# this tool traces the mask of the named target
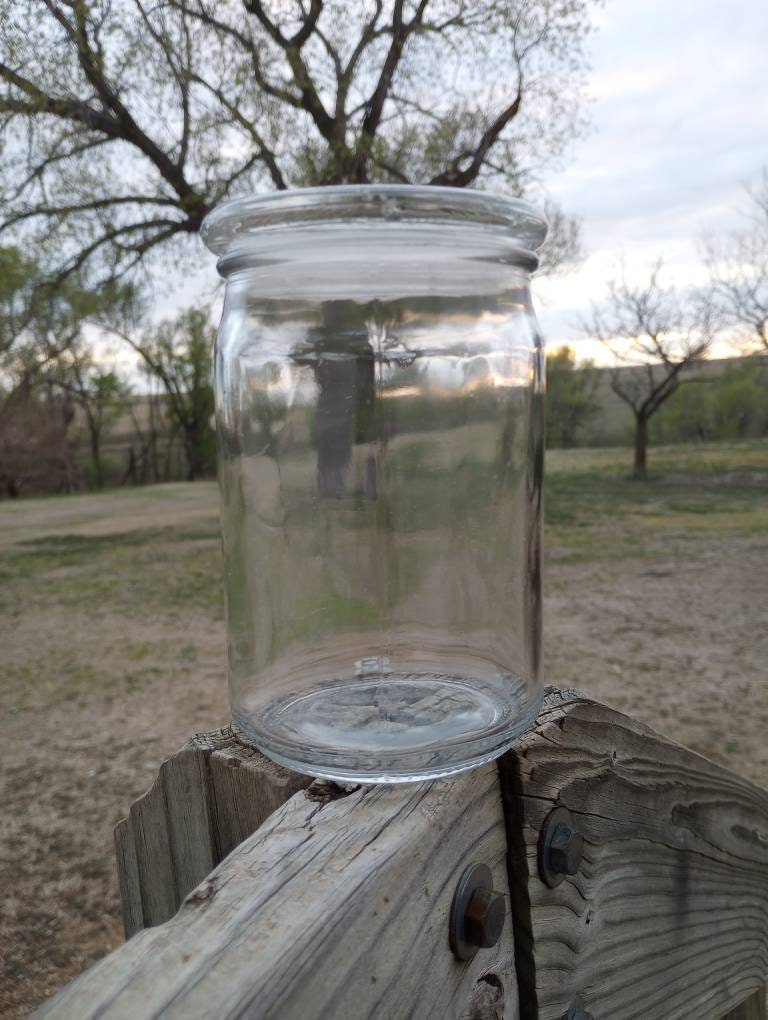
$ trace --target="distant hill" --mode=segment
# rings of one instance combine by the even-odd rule
[[[104,450],[114,483],[124,476],[129,464],[130,448],[138,455],[142,445],[136,425],[146,440],[151,432],[151,422],[154,414],[158,436],[158,451],[159,469],[164,477],[184,478],[183,456],[179,442],[172,439],[169,445],[162,419],[165,397],[138,394],[133,397],[126,410],[104,438]],[[578,439],[577,445],[582,447],[627,445],[631,442],[633,422],[631,411],[612,390],[610,383],[611,368],[598,368],[600,379],[598,390],[599,412]],[[726,367],[740,364],[754,359],[742,358],[706,360],[688,375],[718,376]],[[78,423],[82,429],[81,458],[87,460],[87,439],[84,423],[78,414]],[[618,370],[627,374],[643,370],[639,368],[627,367]]]

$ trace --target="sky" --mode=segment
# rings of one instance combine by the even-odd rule
[[[745,187],[768,161],[768,0],[606,0],[593,16],[596,28],[589,45],[592,69],[588,77],[590,131],[542,181],[567,212],[581,218],[585,259],[575,271],[533,281],[537,311],[550,350],[568,342],[580,357],[610,364],[611,356],[601,345],[583,337],[577,323],[592,301],[602,299],[607,281],[616,276],[622,263],[629,280],[642,281],[656,258],[664,257],[667,280],[681,287],[705,281],[699,248],[703,232],[726,233],[744,223]],[[180,306],[203,297],[214,297],[216,279],[212,258],[208,270],[160,300],[157,317],[174,314]],[[721,345],[714,355],[734,353]]]
[[[699,249],[702,232],[724,233],[743,224],[744,187],[768,162],[768,0],[608,0],[595,18],[597,29],[590,42],[592,70],[589,78],[592,130],[574,148],[562,167],[545,178],[546,187],[568,213],[581,217],[586,259],[575,272],[534,283],[538,314],[550,348],[569,342],[581,357],[608,358],[600,346],[580,337],[577,322],[592,300],[599,300],[623,260],[629,280],[642,280],[653,260],[664,257],[669,281],[681,287],[704,282]]]

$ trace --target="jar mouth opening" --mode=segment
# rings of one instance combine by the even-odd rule
[[[232,200],[213,209],[204,219],[201,229],[202,240],[211,251],[220,256],[231,253],[234,247],[242,249],[250,237],[270,229],[279,228],[370,223],[400,225],[411,223],[484,230],[503,235],[508,242],[531,256],[539,250],[545,238],[548,224],[542,212],[523,200],[480,191],[435,186],[371,184],[330,186],[290,190]]]

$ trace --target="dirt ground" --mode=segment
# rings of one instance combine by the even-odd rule
[[[18,1018],[122,940],[112,840],[112,827],[153,778],[160,762],[193,732],[223,724],[228,719],[216,487],[196,482],[112,493],[0,504],[0,787],[3,806],[0,841],[0,943],[3,947],[0,1016]],[[556,452],[548,458],[545,665],[547,683],[576,686],[768,787],[768,444],[663,451],[657,459],[659,476],[642,485],[625,481],[625,451]]]

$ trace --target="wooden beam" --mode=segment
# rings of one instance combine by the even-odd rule
[[[115,832],[118,873],[126,939],[146,927],[158,925],[172,918],[186,896],[237,846],[294,794],[311,783],[311,778],[279,767],[241,740],[232,727],[197,735],[162,765],[152,788],[131,805],[128,816],[117,825]]]
[[[519,1017],[510,912],[500,941],[465,964],[454,958],[449,945],[449,914],[454,891],[466,866],[479,861],[492,869],[495,887],[508,897],[504,816],[494,764],[453,779],[416,785],[360,788],[348,793],[327,784],[294,795],[187,897],[178,914],[164,925],[144,930],[53,998],[38,1014],[57,1018],[131,1020],[160,1015],[169,1019],[257,1017],[286,1020],[430,1017],[482,1020]]]
[[[589,701],[574,692],[550,693],[535,727],[499,764],[507,815],[521,1017],[555,1020],[575,1005],[597,1018],[652,1020],[718,1018],[765,984],[768,973],[768,793],[619,713]],[[579,874],[550,889],[537,874],[537,846],[542,823],[555,804],[567,806],[586,842]]]
[[[142,932],[63,991],[40,1012],[58,1018],[245,1017],[357,1020],[368,1017],[524,1018],[559,1019],[572,1010],[611,1020],[762,1019],[768,960],[768,793],[622,715],[571,692],[550,692],[535,726],[501,762],[449,780],[413,786],[346,789],[315,783],[280,806],[189,895],[172,921]],[[134,809],[118,840],[129,920],[137,927],[173,908],[185,885],[257,826],[292,782],[308,782],[274,767],[228,734],[218,734],[168,763],[158,785]],[[500,942],[464,965],[452,956],[448,941],[448,917],[454,889],[466,865],[478,862],[491,866],[496,887],[511,897],[512,913]],[[555,805],[568,808],[585,843],[579,872],[552,889],[538,874],[538,845],[542,824]]]

